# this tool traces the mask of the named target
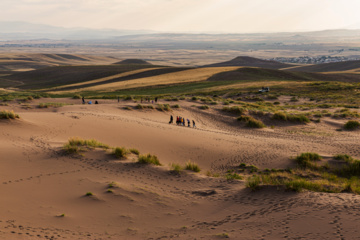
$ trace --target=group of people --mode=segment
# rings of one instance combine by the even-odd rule
[[[82,104],[86,104],[85,98],[83,96],[82,99]],[[89,102],[88,100],[88,104],[92,104],[92,103],[91,99]],[[99,104],[97,100],[96,99],[95,104]]]
[[[149,102],[150,104],[150,100],[152,100],[150,98],[145,98],[145,102]],[[157,103],[158,99],[159,98],[155,97],[155,103]],[[141,96],[141,103],[143,103],[143,99]],[[151,101],[153,104],[154,102],[154,100]]]
[[[184,120],[186,119],[180,116],[177,116],[176,119],[176,124],[180,126],[186,126],[186,122],[187,122],[187,126],[190,127],[190,120],[188,119]],[[169,124],[172,124],[174,119],[173,120],[173,116],[171,114]],[[196,128],[195,122],[196,121],[192,120],[193,128]]]

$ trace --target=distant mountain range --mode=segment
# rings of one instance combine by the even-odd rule
[[[9,40],[26,40],[43,39],[60,40],[64,39],[69,40],[76,40],[107,39],[115,37],[130,35],[145,34],[149,34],[154,33],[153,31],[141,30],[127,30],[105,29],[72,28],[59,27],[41,24],[35,24],[24,22],[0,22],[0,41]]]
[[[343,41],[352,42],[356,42],[360,41],[360,30],[348,30],[344,29],[319,31],[313,32],[293,32],[271,33],[258,33],[220,34],[194,33],[163,33],[147,30],[128,30],[106,29],[70,28],[59,27],[41,24],[36,24],[25,22],[0,22],[0,41],[25,40],[98,40],[110,42],[125,42],[130,43],[135,42],[158,43],[195,43],[193,42],[212,44],[240,42],[269,42],[276,43],[281,45],[283,40],[287,43],[304,43],[327,42],[338,42]]]

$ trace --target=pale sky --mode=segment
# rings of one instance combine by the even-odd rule
[[[360,0],[0,0],[0,21],[23,21],[66,27],[104,28],[140,30],[151,30],[167,32],[225,32],[238,33],[294,31],[307,31],[346,28],[360,28]]]

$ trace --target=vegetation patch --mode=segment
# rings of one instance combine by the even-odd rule
[[[66,153],[71,154],[76,153],[80,153],[78,152],[83,151],[88,148],[98,148],[107,149],[111,148],[109,146],[98,141],[94,139],[86,140],[82,139],[78,137],[73,137],[68,140],[68,142],[63,147]]]
[[[178,164],[172,163],[170,166],[170,168],[171,172],[176,174],[179,175],[180,175],[183,169],[183,167],[182,167]]]
[[[20,118],[18,114],[17,114],[12,110],[10,111],[6,110],[2,110],[4,111],[0,111],[0,119],[15,119]]]
[[[147,155],[139,155],[138,160],[139,163],[146,164],[152,164],[156,165],[161,166],[161,165],[157,157],[157,156],[149,154],[145,154]]]
[[[130,151],[123,147],[116,147],[115,149],[114,147],[113,153],[116,157],[120,159],[121,158],[126,158],[129,152]]]
[[[355,120],[352,120],[348,121],[346,124],[345,122],[344,128],[347,130],[355,130],[360,128],[360,122]]]
[[[66,105],[70,105],[66,103],[58,103],[50,102],[48,103],[41,103],[39,104],[39,108],[47,108],[52,107],[56,108],[65,106]]]
[[[244,115],[242,115],[236,119],[239,121],[241,121],[246,122],[246,126],[248,127],[255,128],[263,128],[267,126],[261,121],[254,118],[250,116]]]
[[[299,155],[294,159],[298,166],[297,168],[291,169],[287,169],[271,170],[267,169],[256,174],[248,178],[246,184],[247,187],[253,190],[257,190],[263,185],[269,185],[282,186],[287,190],[299,192],[306,190],[320,192],[329,192],[334,193],[349,192],[357,194],[360,194],[360,181],[358,176],[360,175],[360,160],[355,159],[348,155],[342,154],[334,156],[334,159],[338,161],[334,163],[326,163],[318,164],[322,159],[318,153],[304,153]]]
[[[243,115],[247,110],[248,109],[238,106],[233,106],[231,107],[223,107],[222,111],[223,109],[223,111],[232,113],[237,114]]]
[[[203,105],[199,107],[200,109],[205,110],[209,109],[209,106],[205,105]]]
[[[306,115],[302,114],[290,114],[283,112],[275,112],[272,117],[272,119],[284,121],[298,122],[303,123],[309,123],[310,121],[310,120]]]
[[[194,162],[188,161],[186,164],[185,169],[188,170],[196,172],[200,172],[201,170],[199,166]]]

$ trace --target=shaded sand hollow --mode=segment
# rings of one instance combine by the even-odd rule
[[[153,110],[125,110],[124,107],[133,107],[137,104],[127,101],[101,100],[99,105],[82,105],[79,100],[61,99],[39,99],[29,103],[27,109],[15,102],[0,108],[17,111],[21,120],[0,120],[0,184],[1,188],[0,207],[0,239],[219,239],[223,238],[240,239],[355,239],[360,236],[358,225],[360,221],[360,197],[353,194],[334,194],[307,192],[295,193],[269,186],[254,193],[245,187],[245,181],[228,181],[223,178],[206,177],[206,171],[223,172],[241,163],[252,164],[262,168],[284,168],[294,166],[291,158],[303,152],[316,152],[324,156],[344,153],[360,158],[359,132],[339,132],[335,130],[343,123],[326,119],[316,126],[312,123],[305,125],[275,125],[274,129],[250,130],[234,120],[233,116],[224,115],[216,109],[204,111],[196,107],[199,103],[184,101],[169,103],[181,105],[180,109],[164,112]],[[81,156],[70,156],[63,153],[62,146],[74,135],[86,139],[93,138],[110,145],[138,149],[142,154],[151,153],[157,155],[163,166],[139,165],[130,157],[126,160],[119,160],[102,150],[89,150]],[[185,164],[188,160],[194,161],[203,169],[199,174],[185,171],[179,176],[169,172],[169,163]],[[170,114],[196,120],[197,129],[168,124]],[[47,101],[67,102],[73,104],[57,108],[38,109],[34,106]],[[111,193],[107,191],[109,182],[117,182]],[[84,196],[89,191],[94,196]]]

